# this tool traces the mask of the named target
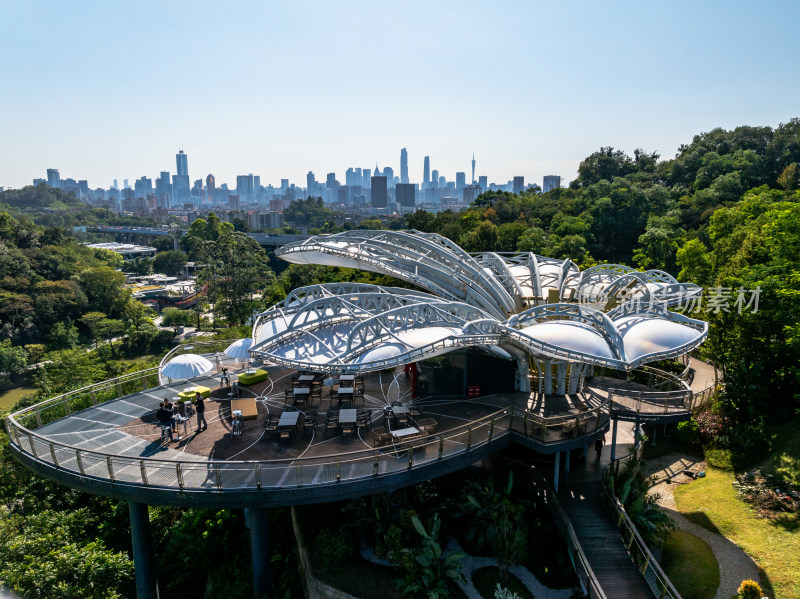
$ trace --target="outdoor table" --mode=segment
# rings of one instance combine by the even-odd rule
[[[355,375],[349,374],[343,374],[338,377],[339,383],[350,382],[350,383],[354,382],[355,378]]]
[[[395,416],[404,414],[408,414],[410,413],[410,409],[408,407],[404,406],[392,406],[392,412],[393,412]]]
[[[342,409],[339,413],[339,424],[355,424],[357,420],[357,409]]]
[[[304,374],[305,375],[300,375],[297,380],[300,382],[305,383],[310,383],[314,381],[315,377],[316,376],[312,375]]]
[[[175,413],[172,418],[176,423],[176,427],[182,424],[183,428],[183,435],[188,437],[187,424],[189,417],[180,415]],[[182,437],[179,436],[177,440],[181,440]]]
[[[420,431],[414,427],[409,427],[407,428],[399,429],[391,431],[392,435],[396,438],[401,439],[401,438],[419,434]]]
[[[293,395],[297,396],[299,395],[303,395],[308,396],[310,393],[310,388],[306,387],[299,387],[293,389]]]
[[[258,415],[257,405],[254,397],[250,397],[246,398],[231,400],[231,411],[237,410],[240,411],[242,415],[242,419],[255,419]]]
[[[339,395],[352,395],[354,391],[354,387],[339,387],[338,392]]]
[[[297,425],[300,413],[299,411],[286,411],[281,414],[278,424],[278,428],[287,427],[296,427]]]

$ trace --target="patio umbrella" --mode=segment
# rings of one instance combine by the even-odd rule
[[[161,369],[161,374],[171,379],[188,379],[208,372],[214,369],[214,365],[209,360],[202,356],[195,354],[183,354],[172,359]]]
[[[224,350],[225,354],[239,361],[246,361],[250,359],[250,355],[249,350],[253,342],[253,338],[246,338],[235,341]]]

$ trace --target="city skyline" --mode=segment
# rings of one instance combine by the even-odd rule
[[[12,117],[0,126],[0,186],[21,188],[49,168],[90,180],[95,187],[109,187],[114,179],[153,177],[171,164],[168,159],[181,146],[193,155],[190,175],[232,182],[243,173],[259,173],[265,183],[287,178],[300,185],[308,171],[343,173],[351,164],[391,164],[399,173],[398,148],[407,148],[409,181],[422,182],[422,157],[431,156],[431,169],[448,174],[471,173],[470,156],[475,148],[479,174],[501,183],[519,175],[537,183],[552,173],[573,180],[579,161],[604,145],[632,153],[638,146],[669,159],[698,132],[747,124],[775,126],[797,115],[800,81],[785,74],[800,46],[792,28],[800,18],[800,6],[790,2],[759,4],[716,2],[602,6],[584,1],[551,5],[511,2],[491,7],[478,3],[408,3],[403,10],[373,3],[274,5],[245,2],[221,10],[216,4],[142,2],[135,6],[99,5],[77,11],[71,5],[2,2],[6,30],[0,42],[0,77],[4,88],[0,109]]]

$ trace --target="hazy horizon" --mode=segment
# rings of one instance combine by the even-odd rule
[[[303,187],[309,169],[321,180],[332,171],[342,183],[347,167],[392,166],[399,177],[400,148],[408,148],[410,181],[421,183],[423,156],[450,181],[462,170],[470,180],[472,151],[476,151],[477,173],[498,184],[522,174],[527,183],[539,183],[548,173],[574,179],[579,161],[602,146],[612,146],[631,154],[638,146],[668,158],[700,132],[743,125],[776,125],[800,114],[800,83],[791,69],[800,47],[795,31],[800,5],[789,2],[737,4],[723,2],[652,4],[541,3],[415,2],[405,4],[300,2],[282,6],[245,2],[226,7],[194,2],[80,5],[1,1],[5,30],[0,42],[0,109],[6,117],[0,125],[0,187],[21,187],[45,176],[46,168],[59,168],[61,176],[88,180],[92,188],[175,170],[175,154],[181,147],[188,155],[191,181],[213,173],[218,182],[235,186],[236,175],[252,173],[277,186],[283,177]]]

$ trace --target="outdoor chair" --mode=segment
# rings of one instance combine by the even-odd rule
[[[329,432],[333,431],[335,434],[338,430],[339,425],[338,420],[338,412],[336,415],[328,414],[325,425],[325,438],[327,438]]]
[[[287,388],[284,392],[285,403],[289,403],[293,401],[294,399],[294,395],[292,390]]]
[[[282,442],[287,442],[291,440],[291,432],[288,430],[283,430],[279,431],[279,438],[278,440]]]
[[[392,442],[392,434],[383,427],[376,427],[372,429],[373,442],[373,446],[377,447],[389,444]]]
[[[303,435],[309,430],[313,432],[316,427],[317,421],[317,416],[316,411],[312,413],[306,414],[303,425]]]
[[[276,433],[278,425],[279,420],[278,416],[274,415],[270,415],[265,422],[265,436],[267,437],[272,436]]]
[[[342,436],[343,435],[349,435],[354,433],[356,429],[355,425],[352,423],[345,423],[347,424],[342,424],[340,428]]]

